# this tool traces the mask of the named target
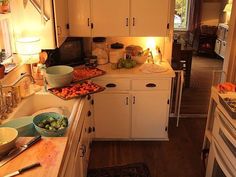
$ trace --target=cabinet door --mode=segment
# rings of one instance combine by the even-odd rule
[[[87,37],[91,36],[91,28],[90,7],[90,0],[68,0],[69,18],[69,23],[70,27],[69,30],[70,36],[85,36],[83,37],[89,36]]]
[[[68,8],[67,0],[55,0],[57,1],[53,1],[54,5],[55,26],[56,35],[57,47],[61,47],[60,46],[65,40],[68,36],[68,31],[67,27],[68,21],[68,17],[67,6]]]
[[[95,36],[129,36],[129,26],[128,22],[129,18],[129,0],[92,0],[91,9],[92,16],[93,22],[93,26],[92,35]]]
[[[143,138],[150,139],[154,138],[163,139],[167,139],[168,137],[167,131],[168,119],[169,106],[168,102],[169,96],[169,92],[167,91],[150,91],[148,92],[136,92],[132,93],[132,135],[131,133],[132,138]]]
[[[129,94],[115,93],[100,93],[102,94],[98,94],[94,95],[94,109],[95,125],[96,129],[95,136],[97,138],[129,138],[130,136],[130,116],[129,112],[130,108],[129,101]]]
[[[167,27],[170,9],[169,11],[169,0],[131,0],[131,17],[130,22],[131,20],[131,25],[130,36],[166,36],[167,34]]]

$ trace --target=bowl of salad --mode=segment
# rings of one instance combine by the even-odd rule
[[[46,112],[48,113],[43,113],[39,114],[33,118],[33,123],[37,132],[42,136],[51,137],[63,136],[66,132],[68,127],[68,120],[64,115],[53,112]]]

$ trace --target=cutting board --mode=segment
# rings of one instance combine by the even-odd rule
[[[67,141],[67,137],[55,137],[51,138],[42,137],[42,139],[31,147],[23,152],[19,155],[0,168],[0,176],[4,176],[5,175],[13,172],[19,169],[34,163],[39,162],[41,163],[41,166],[30,170],[25,172],[18,176],[23,177],[57,177],[60,167],[65,149]],[[17,141],[17,146],[25,144],[33,138],[31,137],[20,137]]]

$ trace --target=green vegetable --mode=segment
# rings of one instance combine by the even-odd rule
[[[37,124],[39,127],[44,128],[48,130],[50,130],[54,131],[63,129],[67,127],[68,125],[68,119],[66,117],[62,117],[58,119],[52,117],[48,117],[48,118],[43,120]]]

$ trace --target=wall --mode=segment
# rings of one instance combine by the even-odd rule
[[[221,1],[217,2],[203,2],[202,9],[202,14],[201,23],[205,25],[208,25],[217,26],[219,22],[219,18],[221,13],[222,13],[221,8]]]

